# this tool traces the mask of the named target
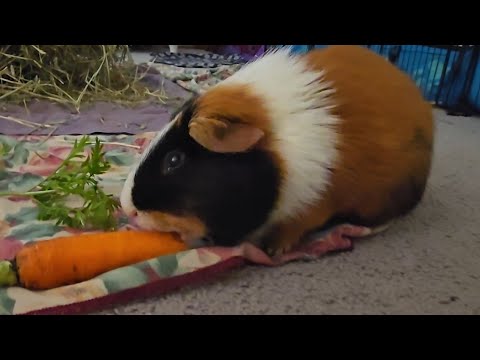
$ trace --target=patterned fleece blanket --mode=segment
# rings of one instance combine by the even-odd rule
[[[319,236],[312,242],[281,257],[272,258],[256,247],[246,244],[233,248],[213,247],[189,250],[113,270],[85,282],[45,291],[32,291],[19,287],[0,288],[0,314],[6,315],[19,314],[68,314],[92,312],[141,297],[168,292],[183,286],[196,284],[201,281],[212,280],[213,276],[240,266],[252,265],[263,266],[278,266],[289,261],[315,258],[334,250],[352,248],[351,238],[372,234],[371,229],[342,225]],[[5,143],[10,150],[7,154],[0,154],[0,192],[20,192],[28,190],[57,168],[70,151],[76,136],[10,136],[0,135],[0,149]],[[0,259],[12,259],[23,245],[32,241],[41,241],[56,237],[77,234],[78,230],[60,226],[56,226],[54,222],[36,220],[37,210],[34,202],[25,198],[11,197],[0,197]],[[110,135],[98,136],[105,145],[106,156],[113,166],[101,179],[101,185],[105,191],[118,196],[131,166],[153,137],[154,132],[135,135]],[[117,215],[122,229],[133,228],[120,210]]]
[[[151,62],[149,66],[157,71],[165,78],[186,90],[196,94],[201,94],[211,87],[219,83],[232,75],[242,68],[243,64],[221,65],[211,68],[200,68],[177,66],[168,64]]]

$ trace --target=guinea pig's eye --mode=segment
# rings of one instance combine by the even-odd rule
[[[164,170],[165,173],[169,173],[174,170],[182,166],[185,158],[185,156],[182,152],[178,151],[173,151],[168,153],[165,157]]]

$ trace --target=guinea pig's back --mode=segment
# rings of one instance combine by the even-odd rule
[[[335,92],[332,96],[336,106],[331,112],[341,120],[338,125],[339,141],[338,145],[339,155],[331,181],[331,200],[340,212],[354,215],[366,220],[366,224],[377,224],[408,212],[419,202],[423,194],[430,169],[431,155],[433,144],[433,122],[431,105],[425,101],[419,89],[409,76],[380,56],[365,48],[357,46],[332,46],[322,50],[312,51],[305,56],[312,69],[323,71],[326,80],[332,83]]]
[[[425,136],[431,138],[432,134],[432,112],[431,105],[425,101],[419,89],[409,76],[386,59],[365,48],[358,46],[332,46],[322,50],[312,51],[305,56],[309,64],[317,70],[325,70],[325,79],[332,82],[335,92],[334,98],[337,105],[333,113],[345,120],[345,131],[357,134],[366,131],[378,130],[390,135],[385,141],[389,140],[394,143],[401,142],[406,138],[414,136],[415,130],[420,127],[425,132]]]

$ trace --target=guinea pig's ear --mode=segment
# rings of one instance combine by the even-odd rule
[[[214,152],[225,153],[244,152],[248,150],[258,143],[260,139],[264,136],[264,132],[253,125],[233,122],[212,118],[194,117],[189,124],[189,132],[191,137],[201,145],[207,149]]]

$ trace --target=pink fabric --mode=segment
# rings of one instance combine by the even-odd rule
[[[312,259],[320,257],[328,253],[353,249],[352,239],[365,237],[372,234],[372,229],[365,227],[356,226],[344,224],[318,236],[313,240],[285,254],[279,256],[273,257],[268,256],[265,252],[252,244],[246,243],[234,248],[223,248],[219,247],[209,248],[208,251],[217,253],[223,257],[232,257],[239,256],[244,258],[252,263],[268,266],[278,266],[293,261],[301,259]]]

